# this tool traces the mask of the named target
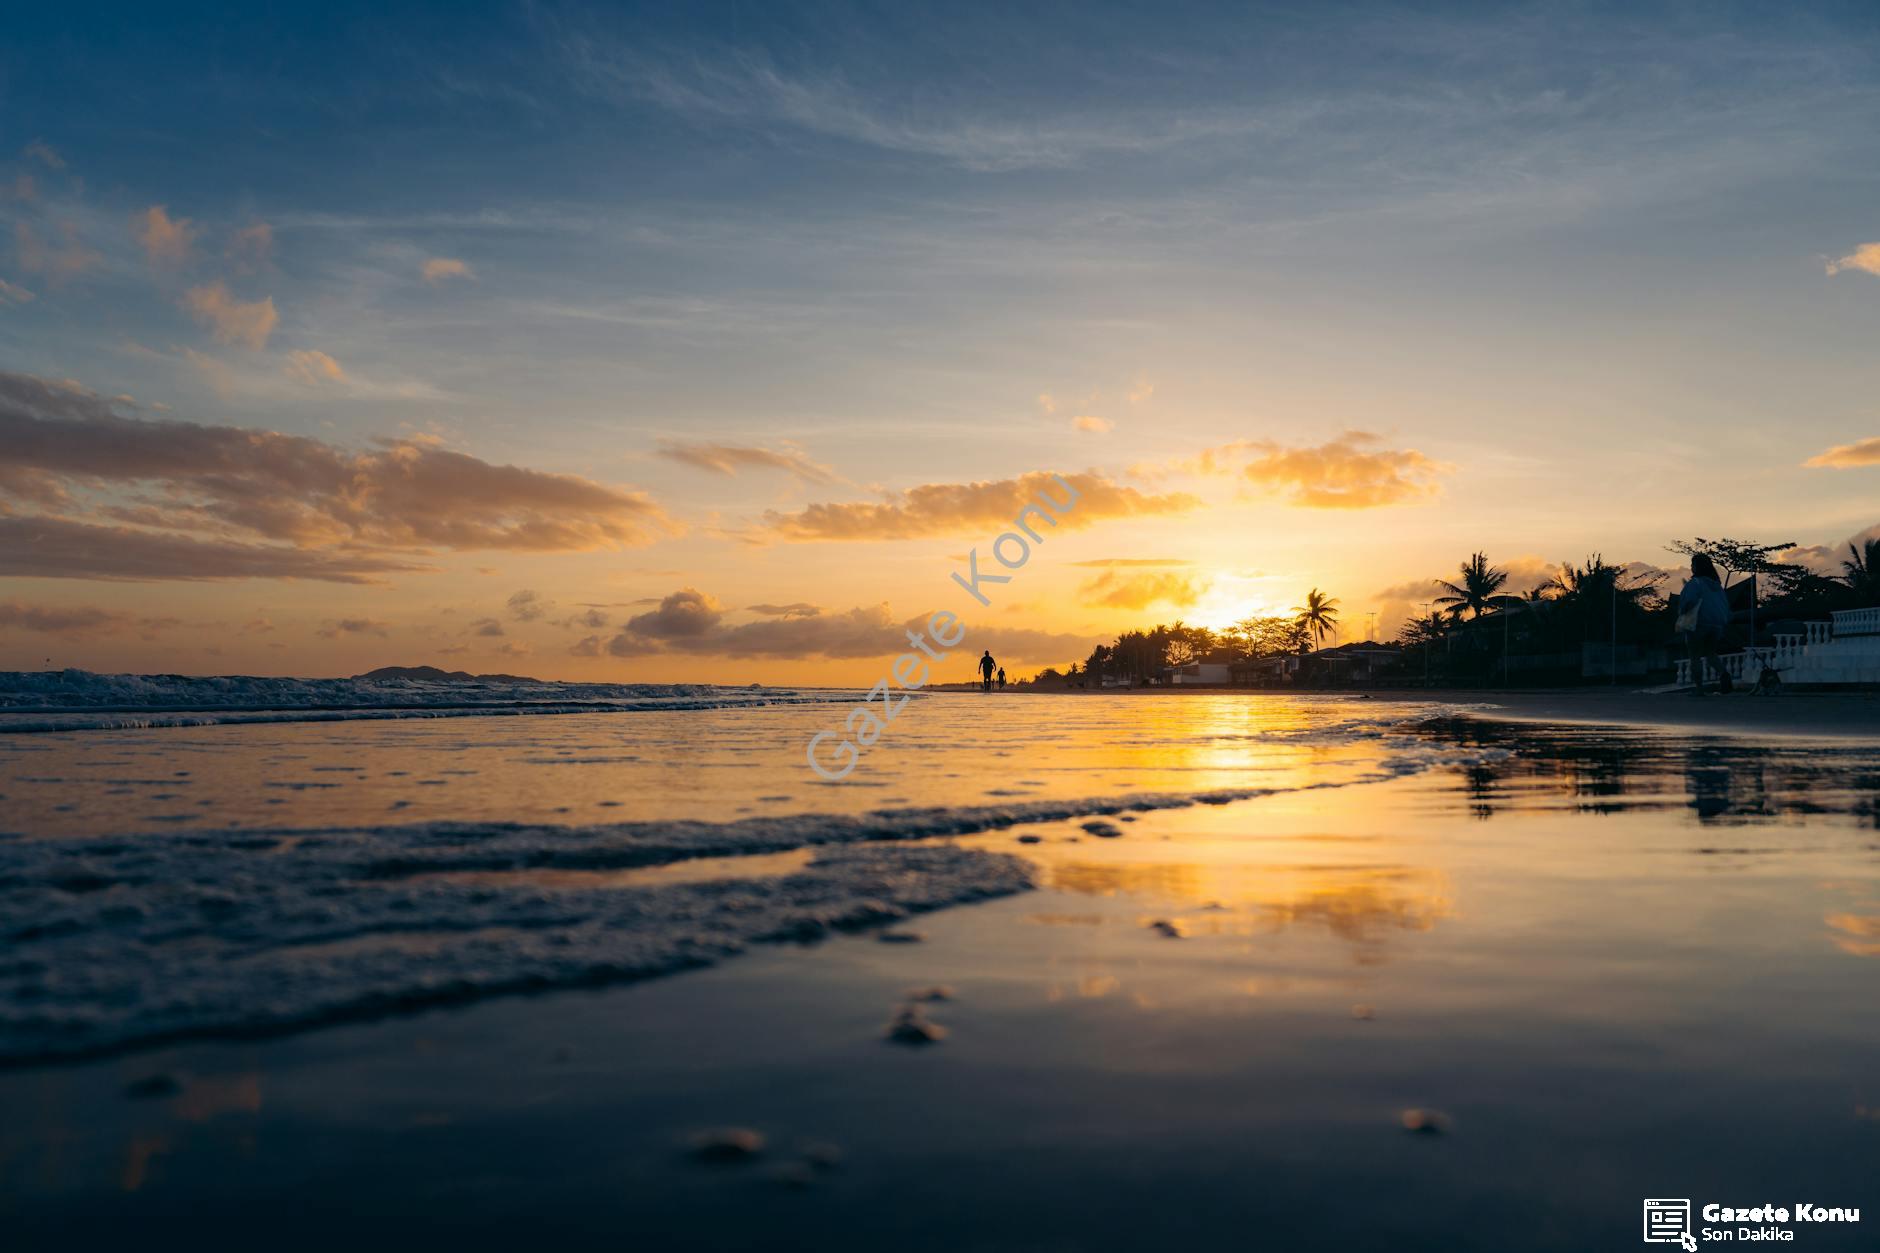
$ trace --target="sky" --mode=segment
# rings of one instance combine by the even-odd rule
[[[1077,659],[1122,628],[1285,613],[1315,586],[1340,599],[1345,639],[1387,636],[1477,549],[1528,585],[1589,554],[1669,570],[1673,539],[1718,535],[1786,543],[1819,568],[1880,525],[1880,10],[1862,6],[1031,4],[39,6],[13,14],[0,53],[0,668],[327,675],[401,663],[596,681],[874,682],[913,622],[945,608],[1017,673]],[[953,581],[1057,475],[1079,498],[983,607]]]

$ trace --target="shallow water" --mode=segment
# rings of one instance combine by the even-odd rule
[[[701,824],[702,853],[624,866],[591,851],[646,837],[632,826],[570,842],[558,825],[490,865],[463,866],[464,842],[422,845],[445,912],[476,890],[502,904],[554,899],[617,922],[607,903],[722,884],[848,883],[818,858],[857,852],[909,867],[898,890],[942,891],[1013,855],[1037,887],[900,922],[925,942],[882,945],[866,923],[807,944],[737,946],[709,969],[621,986],[514,995],[264,1039],[183,1043],[0,1072],[0,1213],[23,1238],[84,1249],[216,1228],[267,1232],[270,1245],[400,1247],[1136,1248],[1203,1241],[1285,1248],[1639,1248],[1640,1200],[1864,1206],[1859,1226],[1794,1226],[1801,1248],[1872,1248],[1879,1138],[1880,745],[1742,741],[1467,722],[1442,711],[1240,697],[932,699],[907,710],[848,785],[815,783],[798,755],[829,710],[782,709],[418,723],[240,727],[43,737],[0,758],[12,844],[70,844],[122,829],[145,841],[204,840],[214,828],[336,827],[410,857],[406,820]],[[478,942],[500,952],[529,944],[529,920],[506,917],[484,930],[355,928],[344,944],[402,945],[418,971]],[[887,823],[892,840],[803,847],[843,814],[942,805],[961,835]],[[1026,806],[1257,790],[1250,800],[1108,813],[1115,836],[1085,830],[1090,814],[1033,822]],[[955,995],[925,1008],[950,1034],[924,1049],[884,1043],[881,1030],[907,989],[936,983]],[[706,1166],[683,1151],[689,1133],[731,1124],[763,1132],[767,1148],[750,1163]],[[149,823],[165,802],[142,790],[108,796],[103,777],[159,779],[167,766],[207,817]],[[123,961],[169,943],[205,944],[133,931],[108,940]],[[1439,1111],[1443,1134],[1406,1134],[1399,1117],[1409,1108]],[[835,1168],[803,1166],[802,1140],[839,1146]],[[376,979],[395,967],[335,965],[322,953],[307,968]],[[730,829],[770,841],[750,856],[723,856]],[[171,1083],[139,1100],[125,1086],[156,1075]],[[100,890],[152,905],[137,884]]]

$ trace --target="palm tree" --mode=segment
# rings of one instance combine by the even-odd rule
[[[1310,632],[1321,649],[1326,633],[1337,634],[1337,600],[1327,596],[1315,587],[1309,592],[1304,605],[1294,607],[1292,611],[1300,625]]]
[[[1843,581],[1854,590],[1858,599],[1869,604],[1880,604],[1880,537],[1868,538],[1859,544],[1849,542],[1850,558],[1843,562]]]
[[[1425,645],[1440,640],[1443,636],[1447,625],[1442,616],[1434,612],[1422,617],[1410,617],[1400,629],[1397,639],[1401,643],[1408,646]]]
[[[1485,553],[1477,552],[1466,562],[1460,565],[1461,584],[1439,581],[1446,594],[1435,598],[1434,604],[1446,606],[1449,612],[1458,617],[1466,609],[1471,611],[1471,618],[1479,618],[1508,578],[1507,570],[1489,566]]]
[[[1541,590],[1560,601],[1579,604],[1604,604],[1616,594],[1619,601],[1635,604],[1654,593],[1656,578],[1635,582],[1626,582],[1626,568],[1605,563],[1601,554],[1593,553],[1584,567],[1577,567],[1569,562],[1563,563],[1560,573],[1543,584]]]

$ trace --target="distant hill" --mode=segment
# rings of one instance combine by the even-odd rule
[[[373,681],[398,680],[445,683],[489,682],[494,683],[541,683],[538,679],[506,674],[473,674],[462,671],[447,671],[431,666],[386,666],[352,677],[357,680]]]

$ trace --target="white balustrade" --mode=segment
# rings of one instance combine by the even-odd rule
[[[1880,634],[1880,607],[1833,612],[1833,635],[1837,638]]]

